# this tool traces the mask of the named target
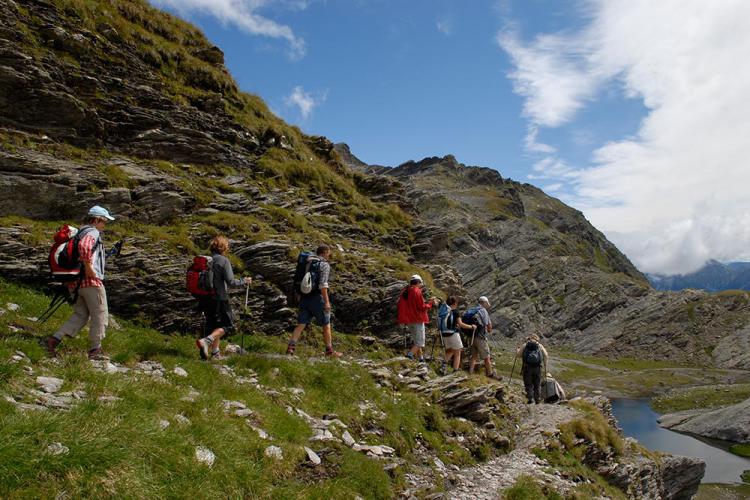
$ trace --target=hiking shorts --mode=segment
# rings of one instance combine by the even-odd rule
[[[309,325],[314,317],[319,326],[324,326],[329,325],[331,321],[331,313],[325,311],[325,303],[322,294],[314,294],[306,296],[302,296],[300,300],[298,318],[298,324]]]
[[[463,349],[463,344],[461,340],[460,335],[457,331],[448,337],[443,337],[444,343],[446,349]]]
[[[199,306],[205,317],[205,336],[209,335],[216,329],[221,328],[225,330],[225,334],[229,335],[234,332],[235,328],[234,321],[234,317],[229,300],[217,300],[212,297],[202,297],[199,302]]]
[[[478,358],[482,360],[490,358],[490,352],[488,343],[486,339],[475,336],[473,342],[471,352],[472,352],[472,356],[477,355]]]
[[[409,329],[414,346],[421,347],[421,348],[425,347],[426,340],[425,327],[424,323],[409,323],[407,325]]]

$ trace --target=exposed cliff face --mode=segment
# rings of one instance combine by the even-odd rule
[[[740,368],[750,367],[746,346],[750,313],[749,296],[742,291],[713,295],[691,291],[676,293],[656,293],[633,264],[577,211],[548,196],[536,187],[502,178],[495,170],[461,165],[453,156],[405,163],[395,168],[374,167],[363,170],[384,179],[399,179],[407,196],[413,201],[419,217],[411,250],[420,261],[449,265],[458,270],[470,301],[481,295],[488,295],[493,305],[493,319],[507,337],[536,333],[559,345],[565,345],[579,352],[601,355],[639,357]],[[341,144],[336,150],[354,168],[363,169],[359,160]]]

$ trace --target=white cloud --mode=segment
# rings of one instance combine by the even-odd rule
[[[171,7],[184,15],[193,12],[198,12],[210,15],[214,17],[224,24],[233,25],[249,34],[284,40],[289,43],[289,55],[294,59],[299,59],[305,56],[306,48],[305,41],[294,33],[291,27],[272,20],[259,14],[259,10],[272,4],[277,3],[293,10],[301,10],[307,8],[309,2],[304,0],[255,0],[150,0],[157,7]]]
[[[557,152],[556,148],[548,144],[542,143],[537,141],[539,129],[538,125],[533,125],[528,128],[527,134],[525,137],[525,149],[531,152],[538,153],[551,154]]]
[[[325,101],[327,97],[327,93],[322,93],[315,95],[305,91],[302,86],[296,86],[289,95],[285,99],[285,104],[288,106],[297,108],[303,119],[307,119],[312,113],[314,109]]]
[[[643,271],[669,273],[688,272],[698,268],[709,258],[720,260],[750,260],[750,102],[750,65],[744,63],[750,53],[750,2],[743,0],[660,0],[590,0],[585,3],[590,22],[578,32],[539,35],[526,45],[505,30],[498,35],[498,42],[509,54],[516,68],[511,75],[515,91],[524,98],[524,116],[528,119],[534,145],[538,127],[557,127],[567,124],[607,85],[613,85],[626,96],[641,98],[648,111],[634,137],[614,138],[594,151],[588,168],[567,169],[556,166],[559,159],[551,156],[531,174],[568,183],[575,193],[574,202],[596,226],[603,230]]]
[[[445,18],[437,21],[436,23],[436,27],[438,31],[446,35],[451,35],[453,32],[453,22],[449,19]]]

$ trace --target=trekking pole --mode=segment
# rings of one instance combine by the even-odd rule
[[[508,385],[510,385],[514,371],[516,362],[517,360],[517,355],[516,357],[514,352],[514,359],[510,376],[509,380]]]
[[[244,309],[246,319],[248,316],[248,309],[249,291],[250,285],[246,283],[246,289]],[[245,330],[244,327],[241,331],[241,354],[245,354],[244,346],[244,342]],[[245,326],[244,324],[243,327]]]

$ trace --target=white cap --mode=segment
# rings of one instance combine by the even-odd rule
[[[423,281],[420,275],[416,274],[411,276],[410,281],[418,281],[422,282]]]
[[[89,211],[87,215],[95,217],[102,217],[111,221],[113,221],[116,219],[112,216],[111,216],[107,210],[101,206],[95,205]]]
[[[480,296],[478,300],[481,303],[483,303],[487,305],[488,306],[490,306],[490,303],[487,297],[485,296]]]

